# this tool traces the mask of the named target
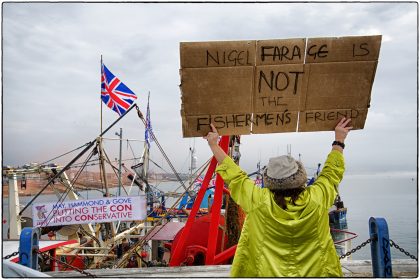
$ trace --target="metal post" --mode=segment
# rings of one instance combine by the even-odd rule
[[[392,272],[391,255],[390,248],[389,235],[387,223],[384,218],[378,218],[370,217],[369,222],[370,238],[372,239],[371,244],[372,269],[373,273],[373,277],[392,278]]]
[[[122,178],[121,179],[122,167],[122,161],[121,163],[122,157],[122,128],[120,128],[120,132],[119,134],[115,133],[120,136],[120,142],[119,159],[119,164],[118,175],[119,187],[118,192],[118,196],[121,196]]]
[[[38,229],[34,228],[26,227],[22,231],[20,238],[19,245],[19,262],[20,264],[38,271],[38,255],[37,251],[39,248],[39,236]]]
[[[9,199],[9,239],[19,239],[19,237],[21,233],[21,216],[18,214],[20,210],[19,201],[19,196],[17,184],[17,178],[16,174],[12,174],[9,178],[9,187],[8,191],[9,195],[8,201]]]

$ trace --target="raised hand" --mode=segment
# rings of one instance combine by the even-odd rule
[[[335,128],[335,140],[340,142],[344,143],[345,137],[346,139],[348,132],[354,127],[348,126],[347,126],[351,121],[351,119],[350,118],[346,119],[347,118],[342,118]]]
[[[219,164],[223,162],[224,158],[228,156],[218,144],[218,140],[219,136],[217,129],[215,128],[213,124],[210,124],[212,131],[207,134],[207,136],[203,137],[203,138],[207,140],[211,150],[214,156],[218,162]]]
[[[207,140],[209,145],[210,146],[219,144],[218,143],[219,135],[217,130],[214,126],[213,124],[210,124],[212,131],[210,131],[206,136],[202,137]]]

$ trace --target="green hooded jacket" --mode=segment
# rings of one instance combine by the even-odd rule
[[[333,204],[337,194],[337,187],[342,178],[344,171],[344,159],[342,153],[334,150],[329,154],[321,173],[314,184],[301,193],[295,204],[287,203],[287,210],[284,210],[276,204],[272,193],[269,189],[257,187],[230,157],[226,157],[216,170],[228,185],[230,190],[232,199],[245,211],[246,217],[231,269],[231,276],[236,277],[342,277],[341,267],[330,232],[328,210]]]

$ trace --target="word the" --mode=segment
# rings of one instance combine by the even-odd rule
[[[219,51],[216,51],[212,53],[208,50],[206,52],[206,60],[207,66],[215,65],[232,65],[232,62],[234,66],[241,65],[241,66],[248,65],[253,65],[250,59],[249,55],[250,55],[248,50],[244,51],[233,50],[221,52],[220,57],[219,56]]]
[[[287,106],[287,104],[283,102],[282,101],[283,97],[282,96],[278,96],[276,97],[260,97],[258,98],[262,101],[262,105],[263,107],[268,106]]]

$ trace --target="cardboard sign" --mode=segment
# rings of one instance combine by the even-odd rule
[[[292,39],[249,41],[205,42],[180,43],[181,59],[181,83],[182,105],[181,112],[184,137],[205,136],[210,130],[209,124],[213,123],[221,135],[237,135],[255,133],[295,132],[332,130],[342,117],[351,117],[353,129],[363,129],[370,104],[370,96],[377,65],[381,41],[381,36],[361,36],[357,37]]]
[[[144,196],[137,196],[133,197],[118,197],[84,200],[77,200],[67,201],[60,203],[39,203],[33,204],[32,209],[33,223],[34,227],[40,227],[75,224],[97,223],[117,221],[123,221],[144,220],[146,217],[146,201]]]

